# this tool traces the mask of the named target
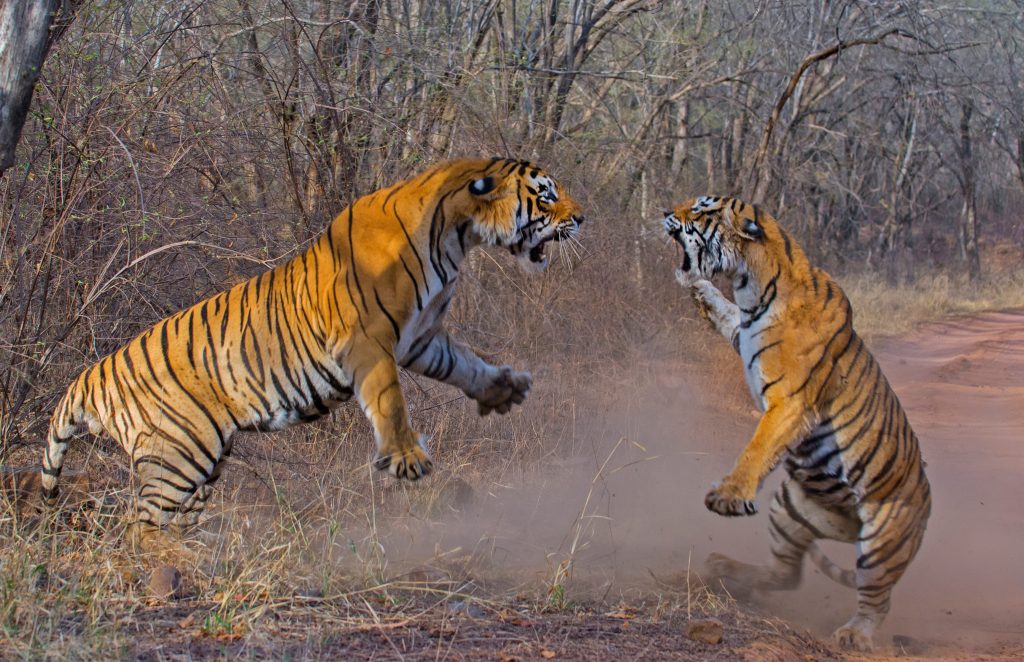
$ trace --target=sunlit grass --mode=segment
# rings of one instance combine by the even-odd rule
[[[838,278],[850,300],[854,311],[855,328],[864,336],[891,335],[906,332],[918,324],[939,319],[945,316],[991,310],[1024,307],[1024,270],[989,275],[973,282],[964,275],[931,274],[918,277],[913,283],[894,285],[873,274],[863,274]]]

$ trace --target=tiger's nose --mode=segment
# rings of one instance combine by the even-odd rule
[[[578,225],[582,225],[585,219],[585,218],[582,214],[580,215],[576,215],[572,217],[572,220]]]
[[[673,215],[673,211],[671,210],[663,210],[663,214],[665,218],[667,218]]]

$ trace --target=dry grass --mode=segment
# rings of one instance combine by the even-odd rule
[[[587,543],[587,527],[574,526],[569,554],[555,573],[526,579],[517,568],[506,568],[485,541],[473,549],[436,549],[415,566],[402,559],[402,536],[421,529],[432,518],[466,507],[448,494],[452,481],[433,481],[413,487],[380,482],[358,468],[359,476],[313,471],[308,489],[297,492],[276,481],[267,487],[277,495],[268,501],[253,497],[252,479],[237,479],[199,534],[186,541],[190,556],[173,556],[184,577],[179,599],[162,601],[149,596],[146,585],[150,570],[166,560],[137,556],[123,538],[131,504],[130,489],[109,487],[93,490],[93,502],[64,508],[48,517],[7,506],[0,517],[4,545],[0,560],[0,659],[49,659],[239,657],[311,659],[347,655],[403,658],[403,650],[388,650],[390,638],[423,637],[409,653],[430,655],[457,644],[460,621],[485,632],[459,645],[473,647],[476,638],[492,638],[494,630],[511,630],[501,650],[538,651],[557,647],[555,642],[538,647],[539,632],[551,627],[561,635],[582,619],[595,618],[614,630],[645,622],[671,628],[678,639],[684,618],[712,615],[745,623],[736,636],[750,638],[778,631],[779,624],[745,617],[686,572],[649,590],[618,597],[596,596],[600,588],[569,580],[574,550]],[[580,512],[585,521],[589,494]],[[676,654],[688,645],[675,642]]]
[[[986,310],[1024,307],[1024,272],[1015,270],[991,275],[974,283],[964,275],[933,274],[922,276],[908,284],[891,285],[871,274],[860,274],[839,279],[854,308],[855,322],[858,332],[865,336],[890,335],[906,332],[918,324],[951,315],[971,313]]]

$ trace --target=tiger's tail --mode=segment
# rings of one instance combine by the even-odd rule
[[[806,550],[811,559],[823,574],[839,584],[852,588],[856,588],[856,575],[854,571],[841,568],[827,557],[817,544],[812,543]]]
[[[47,445],[43,455],[41,474],[41,483],[42,497],[46,506],[50,508],[56,505],[59,493],[58,482],[63,466],[64,457],[70,440],[81,428],[86,421],[86,413],[84,408],[87,380],[85,372],[71,385],[59,403],[51,419],[48,431]]]

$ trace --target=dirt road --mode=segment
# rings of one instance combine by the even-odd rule
[[[1024,512],[1020,504],[1024,486],[1024,311],[985,314],[925,326],[904,337],[877,343],[876,354],[905,407],[920,438],[934,495],[933,513],[922,552],[901,585],[897,598],[902,606],[895,610],[886,628],[890,631],[904,631],[971,647],[1001,640],[1024,641]]]
[[[759,499],[763,513],[751,518],[722,519],[703,509],[703,496],[711,482],[726,473],[757,422],[745,400],[714,401],[701,377],[681,373],[678,366],[655,364],[641,367],[629,388],[639,395],[595,434],[591,456],[569,467],[555,466],[525,487],[492,490],[490,502],[456,525],[432,529],[427,538],[436,549],[471,548],[485,539],[506,571],[520,565],[524,576],[549,580],[559,560],[573,559],[573,590],[589,583],[606,599],[639,595],[652,589],[649,571],[661,577],[700,567],[708,552],[718,550],[755,563],[769,559],[766,506],[781,476],[770,478]],[[875,640],[881,648],[890,647],[894,634],[909,638],[930,657],[1024,650],[1024,490],[1024,311],[986,314],[924,326],[909,335],[875,341],[872,348],[903,403],[922,444],[935,502],[923,549],[895,591],[892,613]],[[855,594],[809,569],[804,585],[795,592],[760,596],[756,605],[763,613],[780,616],[826,639],[855,609]],[[825,544],[828,554],[849,568],[854,562],[852,545]],[[728,393],[742,387],[737,360],[721,368]]]

